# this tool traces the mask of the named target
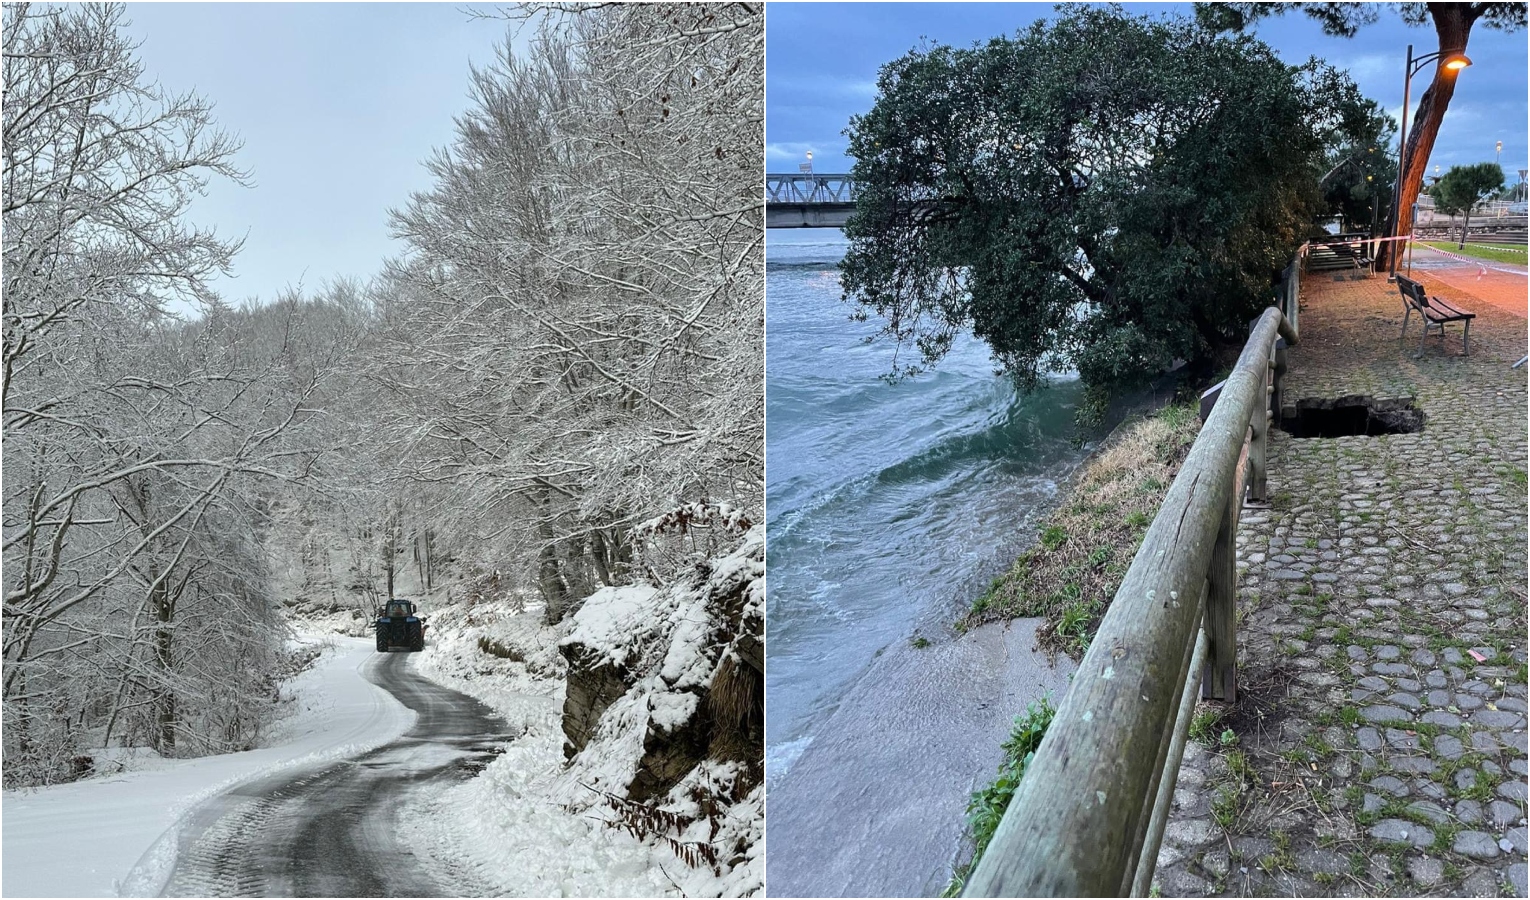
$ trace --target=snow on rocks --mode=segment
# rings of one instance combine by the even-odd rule
[[[605,588],[588,597],[577,613],[559,626],[545,626],[537,615],[521,612],[496,617],[481,605],[473,609],[474,626],[448,608],[432,621],[435,646],[417,658],[421,673],[493,704],[522,734],[479,777],[428,800],[428,808],[402,817],[408,840],[442,865],[463,867],[507,894],[554,896],[746,896],[760,893],[763,886],[763,528],[754,525],[732,553],[704,562],[675,585]],[[539,648],[556,648],[565,678],[547,678],[554,666],[538,659]],[[489,643],[515,651],[503,656],[479,649]]]

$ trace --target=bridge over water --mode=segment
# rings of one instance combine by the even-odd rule
[[[766,174],[766,228],[842,228],[855,206],[856,184],[848,174]]]

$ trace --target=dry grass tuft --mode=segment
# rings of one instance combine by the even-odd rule
[[[1040,617],[1046,620],[1037,633],[1041,648],[1081,657],[1104,615],[1142,539],[1199,430],[1200,423],[1193,405],[1172,405],[1154,415],[1116,428],[1101,452],[1081,469],[1067,500],[1042,523],[1037,544],[1027,551],[976,601],[960,625],[969,628],[985,622],[1022,617]]]
[[[726,761],[737,761],[745,766],[738,783],[746,792],[763,778],[764,692],[763,673],[742,660],[733,652],[723,657],[714,674],[706,699],[713,722],[710,745],[707,754],[709,758]]]

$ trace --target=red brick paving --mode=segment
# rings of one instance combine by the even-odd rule
[[[1413,277],[1425,283],[1430,292],[1453,302],[1458,301],[1468,310],[1476,312],[1472,304],[1488,304],[1525,319],[1530,311],[1530,298],[1525,267],[1493,262],[1461,262],[1429,249],[1415,246]]]

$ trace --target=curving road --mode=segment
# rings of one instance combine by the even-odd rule
[[[473,777],[512,739],[504,722],[480,701],[421,678],[408,664],[411,653],[379,654],[363,674],[419,715],[413,728],[397,740],[350,760],[320,765],[258,780],[218,796],[197,810],[181,837],[177,862],[164,891],[166,896],[417,897],[482,895],[483,890],[446,860],[421,860],[395,837],[397,815],[414,793]]]

